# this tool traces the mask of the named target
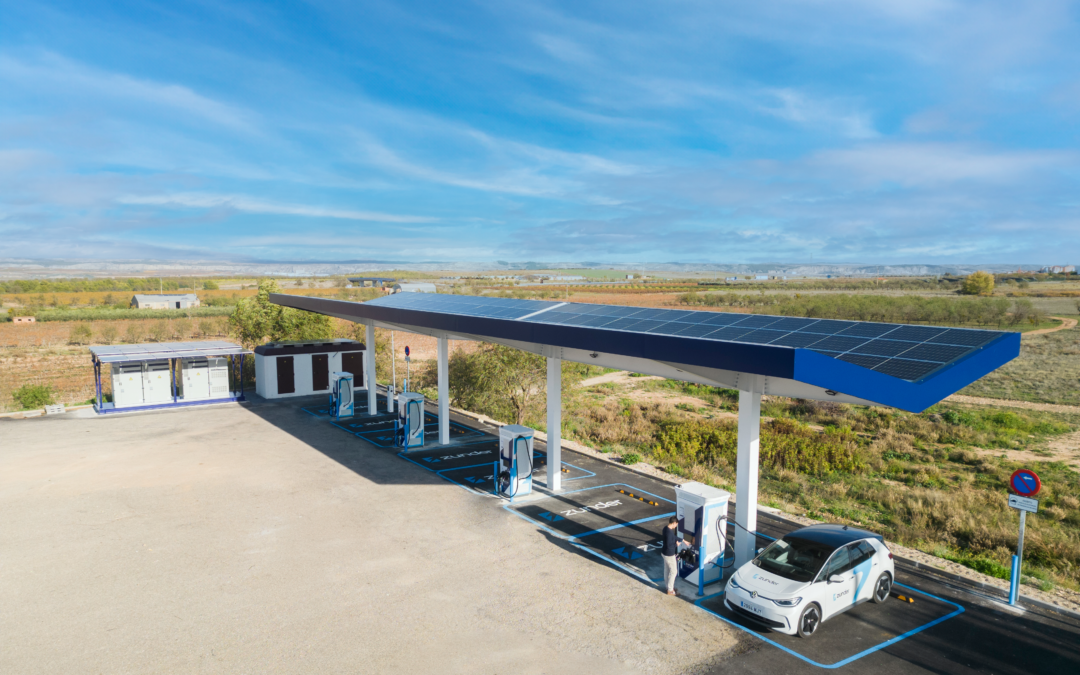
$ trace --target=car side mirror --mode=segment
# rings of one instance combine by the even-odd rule
[[[833,574],[828,577],[828,584],[839,583],[843,583],[844,579],[841,575],[837,574]]]

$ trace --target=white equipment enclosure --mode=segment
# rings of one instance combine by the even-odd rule
[[[332,389],[330,396],[330,417],[337,419],[348,418],[354,415],[354,399],[353,374],[348,372],[331,372]]]
[[[364,345],[354,340],[338,340],[307,342],[277,342],[255,347],[256,394],[268,399],[330,393],[331,386],[330,374],[335,371],[352,373],[354,389],[364,382],[364,375],[369,367],[367,360],[369,356]]]
[[[245,400],[243,393],[243,358],[250,352],[233,343],[217,341],[94,346],[90,350],[94,365],[96,394],[95,411],[100,414],[121,411],[129,411]],[[111,374],[113,400],[109,401],[102,385],[102,374]]]
[[[495,492],[499,496],[511,499],[528,495],[532,492],[533,454],[533,442],[534,429],[521,425],[503,425],[499,432],[499,456],[495,466]]]
[[[704,586],[722,580],[726,547],[726,535],[728,508],[730,493],[698,482],[691,482],[676,487],[678,528],[680,534],[691,539],[690,554],[680,559],[679,576],[698,587],[699,595],[703,595]]]
[[[143,379],[142,375],[143,363],[113,363],[111,367],[111,376],[114,404],[118,408],[134,406],[139,406],[143,404]]]
[[[398,409],[398,415],[396,421],[396,434],[398,445],[407,450],[422,447],[424,443],[424,395],[412,392],[405,392],[398,395],[397,399]]]
[[[143,399],[142,404],[161,404],[173,401],[171,364],[169,360],[146,361],[143,365]]]
[[[229,372],[228,360],[224,358],[191,358],[181,360],[181,368],[182,374],[181,381],[183,398],[188,401],[218,398],[229,395]]]

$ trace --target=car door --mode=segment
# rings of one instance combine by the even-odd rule
[[[856,543],[853,547],[853,558],[851,564],[852,571],[855,576],[856,590],[853,602],[858,602],[870,599],[874,591],[875,583],[880,571],[880,565],[876,556],[876,549],[868,542],[864,540]]]
[[[850,544],[835,551],[826,566],[824,575],[819,583],[824,585],[822,596],[824,618],[828,618],[846,609],[854,604],[854,596],[856,589],[855,575],[852,574],[853,549]],[[830,581],[835,577],[841,577],[838,581]]]

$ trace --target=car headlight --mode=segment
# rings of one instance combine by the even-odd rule
[[[797,596],[796,598],[786,599],[773,599],[773,602],[779,606],[786,607],[792,607],[796,606],[801,602],[802,598]]]
[[[729,580],[729,582],[732,588],[738,589],[742,589],[742,588],[737,582],[734,576]]]

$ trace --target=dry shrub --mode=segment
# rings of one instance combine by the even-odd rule
[[[1080,499],[1072,495],[1062,495],[1057,500],[1060,506],[1069,510],[1075,510],[1080,509]]]
[[[591,406],[585,409],[576,426],[579,434],[599,445],[621,444],[630,445],[638,445],[651,441],[656,431],[656,421],[674,413],[669,405],[660,403],[647,403],[641,404],[609,400],[602,406],[597,407]]]

